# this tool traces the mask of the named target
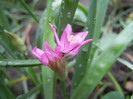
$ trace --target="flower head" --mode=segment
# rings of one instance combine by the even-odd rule
[[[52,50],[47,43],[46,41],[44,44],[44,47],[45,51],[42,50],[36,47],[32,50],[32,53],[39,59],[42,64],[49,67],[54,71],[55,71],[59,78],[60,79],[62,80],[63,79],[67,76],[67,67],[66,62],[64,57],[62,57],[62,53],[60,52],[60,48],[62,47],[58,46],[56,47],[55,51]]]
[[[84,41],[88,33],[88,31],[85,32],[75,33],[72,32],[72,29],[70,24],[67,25],[62,35],[60,41],[59,39],[55,30],[55,29],[52,24],[49,24],[54,33],[56,40],[56,41],[59,47],[60,46],[61,47],[60,51],[64,53],[66,53],[74,56],[78,53],[81,46],[93,40],[94,39],[91,39]]]

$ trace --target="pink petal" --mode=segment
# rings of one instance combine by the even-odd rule
[[[55,62],[55,60],[54,55],[53,55],[49,53],[45,53],[50,63],[51,62]]]
[[[74,43],[70,44],[63,49],[62,52],[64,53],[68,53],[73,50],[78,46],[81,44],[78,43]]]
[[[65,29],[62,35],[60,40],[61,44],[65,44],[65,43],[68,38],[66,37],[69,37],[72,33],[72,29],[70,24],[68,24]]]
[[[41,57],[41,63],[46,66],[48,65],[49,61],[48,57],[47,56],[45,52]]]
[[[77,47],[70,52],[69,53],[69,54],[74,56],[77,55],[81,46],[81,45]]]
[[[44,46],[45,52],[49,52],[49,53],[53,54],[54,52],[49,46],[47,42],[44,42]]]
[[[83,45],[92,41],[94,39],[90,39],[85,41],[81,44]]]
[[[78,41],[76,42],[80,42],[84,41],[84,40],[86,37],[88,33],[88,31],[84,32],[76,33],[73,33],[73,35],[75,39],[76,40]]]
[[[37,47],[36,45],[35,47],[32,51],[33,54],[40,60],[41,60],[41,57],[44,52],[44,51],[38,48]]]
[[[57,46],[55,50],[55,52],[58,56],[62,57],[62,54],[60,50],[61,50],[61,46]]]
[[[60,45],[61,45],[57,34],[55,30],[55,29],[52,24],[49,23],[50,26],[55,36],[57,44]]]
[[[85,41],[82,43],[82,44],[76,47],[70,52],[69,53],[74,56],[78,54],[79,50],[81,47],[83,45],[87,43],[88,43],[94,39],[90,39]]]

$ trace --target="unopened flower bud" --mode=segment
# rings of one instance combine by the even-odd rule
[[[67,76],[68,72],[67,68],[67,64],[65,58],[60,58],[62,59],[56,59],[55,63],[51,62],[49,62],[51,63],[47,65],[51,68],[51,69],[55,71],[57,77],[61,80],[65,80],[65,79]]]
[[[21,37],[17,35],[17,34],[6,31],[4,32],[6,32],[8,36],[11,41],[12,44],[16,49],[17,50],[22,53],[26,52],[27,49],[25,44],[24,41],[20,38]]]

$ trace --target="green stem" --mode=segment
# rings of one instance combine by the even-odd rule
[[[124,95],[122,90],[120,86],[116,80],[110,72],[107,72],[108,77],[111,79],[115,86],[118,91],[123,95]]]
[[[62,89],[64,97],[64,99],[68,99],[66,92],[65,81],[62,81]]]

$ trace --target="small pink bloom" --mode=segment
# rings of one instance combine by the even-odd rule
[[[84,41],[88,33],[88,31],[85,32],[75,33],[72,32],[72,29],[70,24],[67,25],[62,35],[60,41],[59,39],[55,30],[55,29],[52,24],[49,23],[50,26],[54,33],[56,40],[56,41],[59,47],[60,45],[61,47],[60,51],[64,53],[67,53],[74,56],[78,53],[81,46],[93,40],[94,39],[91,39]]]
[[[53,70],[58,74],[61,74],[61,76],[65,74],[66,74],[67,70],[67,68],[65,58],[62,57],[62,53],[60,51],[61,47],[59,46],[56,47],[55,51],[52,50],[47,43],[46,41],[44,44],[44,47],[45,51],[42,50],[36,47],[32,50],[32,53],[39,59],[42,64],[49,67]]]

